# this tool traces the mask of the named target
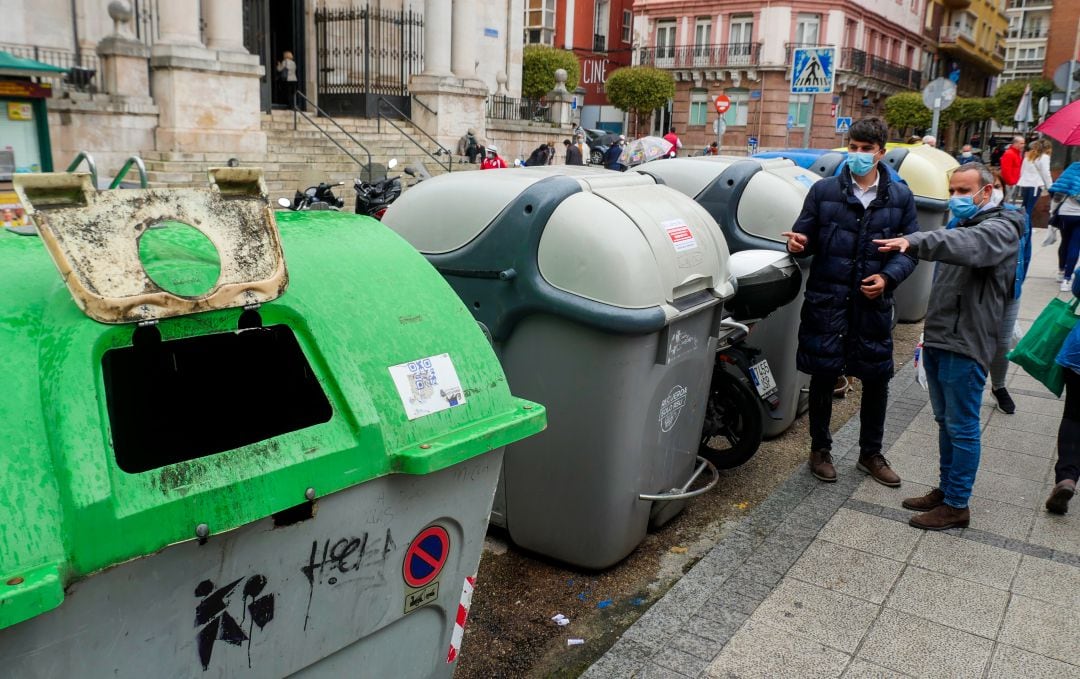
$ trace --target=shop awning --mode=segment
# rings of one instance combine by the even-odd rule
[[[27,58],[17,57],[5,51],[0,51],[0,75],[23,76],[48,76],[54,74],[58,75],[66,73],[69,69],[45,63]]]

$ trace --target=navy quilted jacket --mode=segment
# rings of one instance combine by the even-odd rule
[[[793,230],[809,237],[803,256],[813,256],[802,309],[797,364],[799,370],[809,374],[826,375],[847,375],[870,379],[891,377],[893,373],[892,340],[893,291],[914,271],[916,260],[908,254],[879,252],[871,240],[901,236],[919,231],[912,192],[904,185],[891,180],[883,164],[878,164],[879,182],[877,196],[865,209],[853,193],[851,174],[846,167],[840,175],[819,180],[810,190]],[[860,292],[861,280],[874,274],[882,274],[887,282],[885,293],[871,301]]]

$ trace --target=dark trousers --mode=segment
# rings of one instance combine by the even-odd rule
[[[862,380],[862,394],[860,408],[860,458],[881,453],[888,396],[888,378],[876,380]],[[838,376],[812,375],[810,384],[808,417],[811,437],[811,445],[813,449],[831,450],[832,439],[830,429],[833,395]]]
[[[1080,258],[1080,215],[1063,215],[1059,217],[1062,241],[1058,251],[1060,268],[1064,273],[1065,278],[1071,278]]]
[[[1064,368],[1065,388],[1065,407],[1058,434],[1058,459],[1055,469],[1056,483],[1069,478],[1074,481],[1080,480],[1080,374],[1068,368]]]

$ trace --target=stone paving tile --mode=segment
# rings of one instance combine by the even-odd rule
[[[1058,605],[1080,607],[1080,568],[1030,556],[1023,556],[1012,589],[1012,593]]]
[[[995,636],[1008,602],[1008,592],[916,567],[910,567],[905,570],[886,603],[886,607],[988,638]]]
[[[751,616],[751,622],[762,622],[847,653],[854,653],[859,642],[878,614],[878,607],[864,601],[792,579],[784,579]]]
[[[1052,677],[1056,679],[1080,679],[1080,667],[1055,660],[1006,645],[1000,643],[995,652],[987,679],[1044,679]]]
[[[616,641],[612,648],[587,670],[582,674],[581,679],[620,679],[626,677],[634,677],[641,667],[656,650],[623,637]]]
[[[1026,540],[1035,516],[1035,511],[982,497],[974,496],[970,499],[969,506],[971,513],[970,527],[997,534],[1015,540]]]
[[[922,495],[931,490],[931,486],[916,483],[905,479],[901,488],[889,488],[870,479],[866,479],[853,493],[852,498],[873,504],[900,509],[902,500],[906,498]]]
[[[1080,510],[1080,502],[1072,500],[1078,507],[1064,516],[1058,516],[1042,510],[1035,513],[1034,522],[1029,539],[1030,542],[1064,552],[1075,554],[1080,554]]]
[[[633,679],[685,679],[688,677],[696,676],[696,674],[690,675],[675,671],[656,662],[650,661],[640,668],[632,675]]]
[[[714,652],[726,644],[748,618],[750,614],[714,606],[706,606],[687,622],[683,631],[690,631],[695,635],[706,639],[714,644]],[[756,609],[757,602],[753,602]]]
[[[899,561],[906,560],[919,537],[920,531],[893,521],[863,514],[846,509],[840,509],[819,534],[819,538],[845,546]]]
[[[893,445],[886,450],[886,456],[890,459],[894,456],[903,454],[937,460],[938,456],[938,439],[936,431],[932,434],[921,433],[911,430],[907,430],[901,434]]]
[[[674,634],[668,642],[667,648],[674,649],[682,653],[709,660],[717,654],[718,648],[712,639],[706,638],[698,634],[696,629],[688,622],[685,626]],[[670,667],[667,663],[660,663]]]
[[[860,659],[856,659],[849,667],[843,676],[843,679],[907,679],[910,675],[887,669]]]
[[[910,561],[911,565],[1007,591],[1021,561],[1021,555],[1004,549],[967,540],[942,532],[928,532],[919,543]]]
[[[1030,455],[1052,459],[1056,457],[1056,429],[1050,434],[1039,434],[1004,428],[991,423],[983,431],[981,440],[983,445],[1011,450]]]
[[[1060,415],[1046,415],[1017,410],[1012,416],[995,410],[988,424],[1008,429],[1042,435],[1056,435],[1061,419]]]
[[[891,560],[822,540],[817,540],[809,546],[802,556],[788,572],[787,577],[792,578],[876,604],[881,604],[903,568],[903,563]]]
[[[998,640],[1003,643],[1058,660],[1067,662],[1076,657],[1076,650],[1080,644],[1080,611],[1068,606],[1058,606],[1014,594],[1010,602]]]
[[[690,677],[695,677],[702,673],[709,665],[715,653],[709,653],[707,657],[701,657],[701,654],[691,654],[670,645],[651,658],[651,662],[657,665]]]
[[[884,667],[927,679],[939,679],[943,677],[980,677],[990,657],[993,641],[890,609],[885,609],[863,642],[857,656]]]
[[[1039,382],[1024,372],[1018,372],[1009,378],[1006,386],[1011,390],[1015,388],[1045,394],[1053,398],[1053,394],[1044,386]]]
[[[1012,476],[1045,483],[1048,474],[1053,468],[1053,461],[1044,457],[1025,454],[1011,450],[996,448],[984,445],[981,449],[979,475],[986,471]],[[933,459],[937,459],[936,446]]]
[[[980,464],[973,490],[973,495],[999,501],[1029,509],[1035,509],[1043,506],[1047,489],[1045,482],[1025,479],[1014,476],[1010,476],[983,469]]]
[[[1064,399],[1055,399],[1041,398],[1020,394],[1014,394],[1012,397],[1017,407],[1017,412],[1035,413],[1060,418],[1064,408]]]
[[[826,679],[840,677],[850,659],[848,655],[769,625],[751,620],[747,622],[731,640],[708,668],[705,676],[715,679]]]

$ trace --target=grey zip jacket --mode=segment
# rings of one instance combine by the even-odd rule
[[[1013,294],[1019,240],[1025,225],[1025,212],[1018,210],[1008,210],[996,207],[977,214],[953,228],[915,233],[905,237],[912,246],[907,250],[921,259],[938,262],[924,327],[924,346],[950,351],[973,358],[988,372],[996,351],[999,329],[1007,301]]]

